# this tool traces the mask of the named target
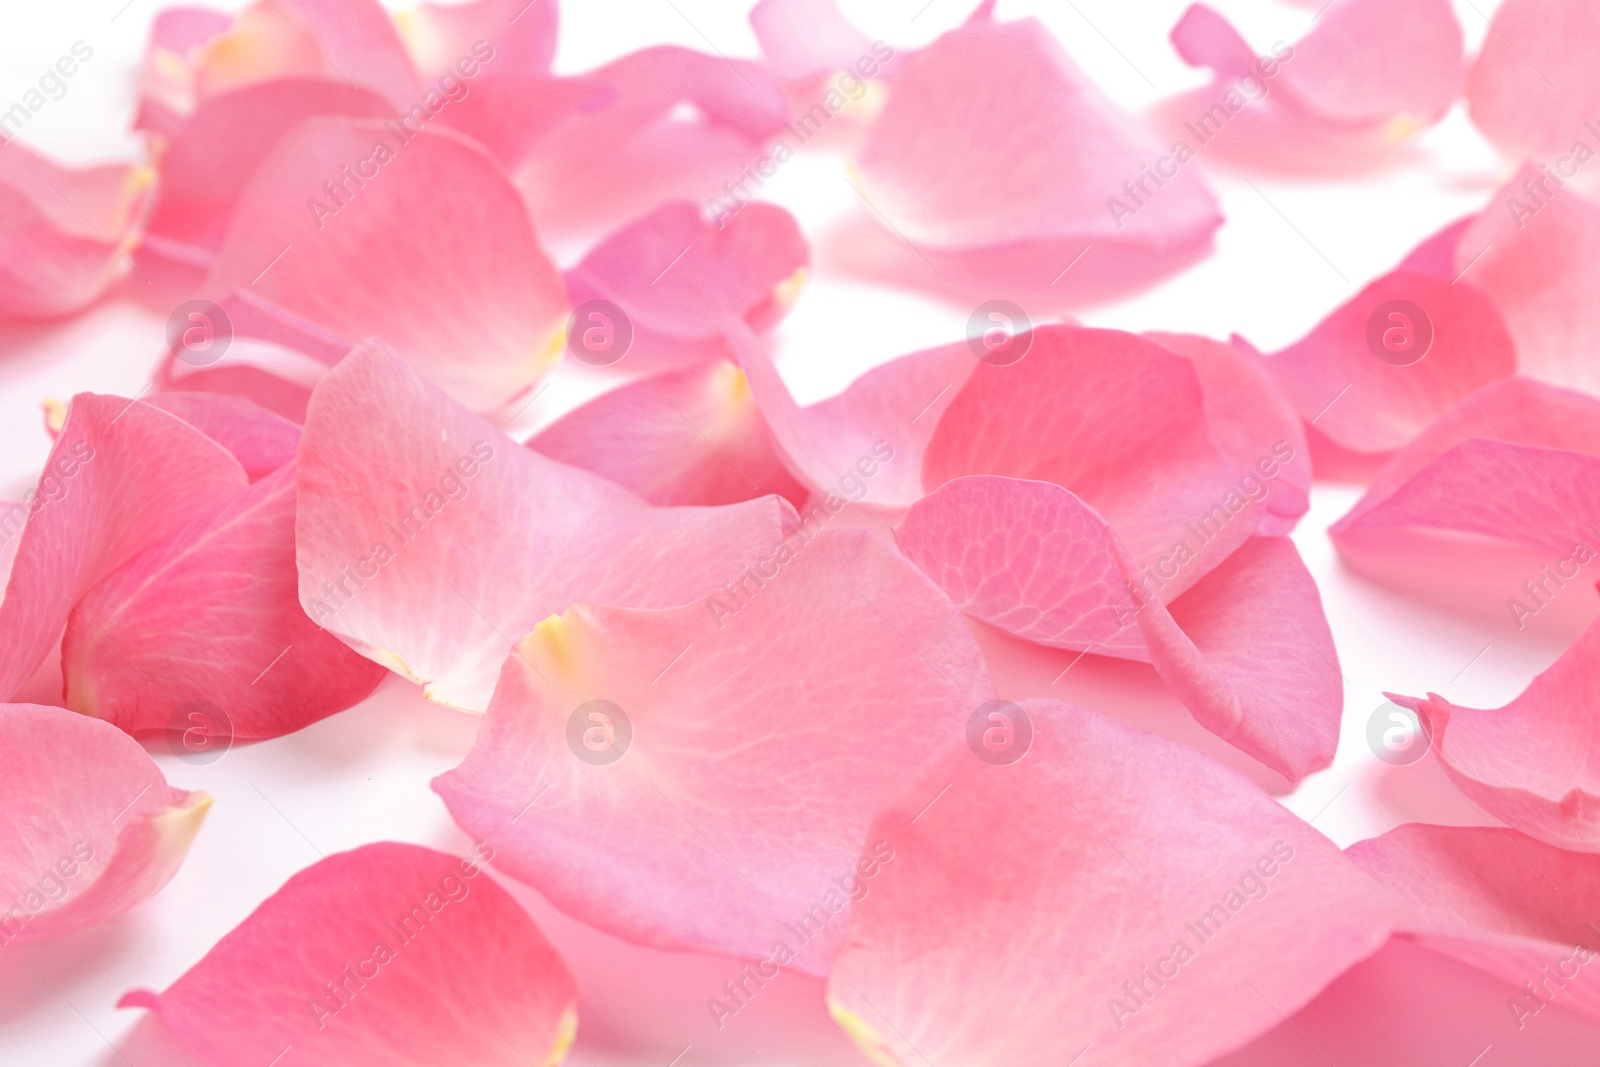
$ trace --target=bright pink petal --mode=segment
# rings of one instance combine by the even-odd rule
[[[875,1062],[902,1067],[929,1063],[1021,1067],[1077,1061],[1077,1067],[1133,1064],[1200,1065],[1279,1024],[1349,966],[1378,949],[1389,936],[1387,906],[1336,847],[1239,775],[1187,748],[1069,705],[1029,700],[1020,709],[1032,725],[1031,747],[1018,763],[993,767],[960,743],[952,745],[874,821],[861,859],[880,861],[829,981],[832,1013]]]
[[[553,459],[602,475],[656,505],[720,505],[777,493],[798,506],[808,494],[787,470],[776,453],[742,370],[729,362],[717,362],[626,384],[572,411],[535,436],[528,446]]]
[[[1579,141],[1593,142],[1589,125],[1600,112],[1600,79],[1590,58],[1600,42],[1600,11],[1583,0],[1508,0],[1496,7],[1482,48],[1467,77],[1466,94],[1470,116],[1485,136],[1514,160],[1534,159],[1549,164],[1569,155]]]
[[[478,141],[511,173],[529,157],[546,135],[567,121],[582,121],[582,116],[605,105],[611,98],[610,89],[588,78],[563,78],[526,74],[510,74],[484,67],[476,77],[451,90],[449,102],[438,114],[442,122]],[[541,6],[554,0],[539,0]]]
[[[1184,94],[1162,107],[1176,134],[1192,152],[1270,168],[1319,174],[1361,168],[1383,159],[1418,130],[1438,122],[1453,103],[1462,78],[1463,35],[1448,0],[1349,0],[1321,11],[1306,36],[1290,46],[1278,41],[1258,54],[1221,15],[1200,3],[1190,7],[1172,31],[1172,43],[1187,63],[1212,69],[1217,77],[1209,87]]]
[[[241,465],[253,483],[293,461],[300,434],[299,427],[280,415],[238,397],[208,393],[158,393],[145,399],[144,403],[175,415],[226,448]]]
[[[559,18],[559,0],[473,0],[453,3],[424,2],[395,16],[399,29],[414,64],[424,78],[431,81],[450,73],[460,78],[473,77],[479,68],[521,75],[546,75],[556,52]]]
[[[655,608],[690,602],[738,576],[742,565],[768,553],[792,520],[793,510],[773,497],[724,508],[653,508],[611,482],[521,447],[449,399],[386,350],[367,345],[329,372],[313,395],[300,454],[297,542],[301,603],[316,621],[364,654],[426,687],[428,697],[462,708],[484,709],[511,643],[543,619],[579,601]]]
[[[904,261],[905,279],[933,289],[1002,291],[1032,309],[1061,306],[1147,284],[1210,251],[1212,233],[1221,221],[1214,201],[1194,170],[1182,171],[1140,208],[1113,209],[1124,182],[1141,177],[1140,167],[1165,153],[1168,146],[1111,103],[1085,78],[1043,26],[1032,20],[1001,24],[981,20],[966,24],[906,59],[894,77],[883,112],[872,127],[859,160],[870,217],[888,224],[880,243]],[[901,263],[885,261],[882,270],[901,274]]]
[[[8,140],[0,157],[0,317],[43,318],[65,315],[85,308],[130,268],[128,256],[142,222],[153,174],[148,168],[122,164],[73,169],[55,164],[17,142]]]
[[[61,709],[27,704],[0,704],[0,780],[6,789],[6,802],[0,812],[0,897],[8,907],[0,916],[0,945],[48,939],[113,918],[154,894],[174,876],[212,803],[209,795],[169,787],[157,766],[136,742],[111,726]]]
[[[720,223],[707,222],[694,202],[676,201],[664,205],[606,238],[565,276],[572,304],[580,310],[569,346],[582,353],[584,332],[593,327],[584,310],[589,301],[605,301],[622,312],[633,337],[625,355],[629,367],[685,366],[730,354],[722,337],[722,320],[734,316],[760,331],[770,327],[786,312],[808,270],[809,250],[794,218],[780,206],[756,203]],[[607,353],[597,351],[592,358],[607,359]]]
[[[1281,448],[1239,463],[1214,443],[1204,385],[1195,362],[1148,339],[1116,331],[1048,325],[1034,330],[1025,356],[1011,365],[981,364],[942,415],[922,463],[922,483],[931,488],[963,475],[984,474],[1051,482],[1066,488],[1108,520],[1140,566],[1161,569],[1161,597],[1169,602],[1257,530],[1266,513],[1260,463],[1271,464],[1272,476],[1291,455]]]
[[[307,75],[331,78],[376,91],[396,107],[407,108],[421,100],[424,90],[403,47],[392,19],[377,0],[261,0],[238,15],[229,30],[206,45],[194,75],[198,99],[275,77]]]
[[[482,150],[457,135],[430,126],[418,133],[397,124],[326,117],[309,119],[279,141],[246,190],[208,286],[219,297],[239,290],[354,342],[377,335],[466,403],[482,411],[504,403],[534,382],[556,358],[567,307],[560,276],[539,247],[522,203],[504,175]]]
[[[646,611],[579,606],[540,624],[509,659],[473,750],[462,765],[434,782],[454,816],[470,832],[503,841],[498,863],[580,920],[640,943],[756,957],[769,954],[775,938],[790,938],[797,968],[820,975],[845,936],[848,877],[872,816],[992,693],[980,653],[959,615],[933,585],[874,533],[824,530],[774,547],[737,588],[680,608]],[[583,758],[593,751],[607,755],[624,745],[618,760],[600,765]],[[784,928],[786,919],[810,932],[800,943]],[[609,740],[584,735],[611,727]]]
[[[1404,265],[1374,281],[1316,326],[1306,337],[1268,358],[1266,364],[1303,419],[1343,448],[1364,453],[1383,453],[1399,448],[1474,390],[1517,371],[1517,348],[1493,300],[1476,286],[1426,268],[1424,258],[1414,266]],[[1438,238],[1460,232],[1453,226]]]
[[[727,196],[723,184],[741,177],[741,169],[761,157],[788,119],[787,102],[771,74],[757,64],[673,46],[658,46],[635,51],[583,76],[610,92],[609,103],[572,116],[539,142],[516,176],[542,229],[572,231],[609,230],[669,199],[687,198],[698,203]]]
[[[1476,805],[1509,825],[1559,848],[1600,853],[1600,731],[1595,730],[1593,710],[1600,701],[1600,621],[1592,622],[1552,666],[1534,678],[1524,692],[1500,709],[1483,710],[1457,706],[1435,693],[1426,698],[1391,697],[1415,712],[1428,723],[1436,753],[1451,778]]]
[[[0,692],[13,695],[45,658],[65,628],[76,603],[102,579],[141,552],[192,523],[211,516],[246,487],[246,477],[238,462],[221,446],[176,417],[139,402],[82,393],[73,400],[65,424],[45,464],[38,486],[24,508],[13,509],[0,520],[7,538],[21,534],[0,610]]]
[[[183,706],[191,701],[210,701],[227,717],[216,727],[228,740],[278,736],[357,703],[375,687],[385,673],[310,620],[299,605],[295,560],[295,471],[286,466],[254,485],[220,511],[141,553],[95,586],[77,605],[63,638],[62,659],[67,707],[110,721],[131,734],[171,729]]]
[[[1293,781],[1332,762],[1344,694],[1336,654],[1315,585],[1291,542],[1280,537],[1250,539],[1168,606],[1163,603],[1165,571],[1136,567],[1119,537],[1098,513],[1067,490],[1046,482],[980,476],[953,479],[913,506],[894,533],[900,548],[941,586],[964,612],[1025,639],[1044,645],[1150,662],[1202,725]]]
[[[1600,317],[1593,295],[1600,283],[1600,205],[1570,189],[1564,191],[1530,165],[1495,195],[1490,205],[1461,236],[1456,252],[1456,269],[1491,297],[1515,342],[1520,372],[1546,381],[1600,395],[1600,363],[1589,354],[1600,346]]]
[[[358,1064],[428,1067],[445,1063],[497,1067],[559,1063],[576,1032],[576,984],[564,961],[521,907],[474,860],[458,859],[421,846],[381,841],[328,857],[293,876],[161,994],[140,990],[126,994],[118,1006],[155,1009],[188,1046],[216,1067],[260,1067],[277,1057],[308,1067],[347,1067]]]
[[[737,352],[757,404],[771,432],[777,451],[797,478],[816,494],[839,493],[889,510],[907,507],[923,495],[922,457],[940,419],[978,363],[967,344],[957,344],[906,355],[865,372],[839,394],[804,408],[795,403],[761,339],[736,324],[728,324],[728,337]]]
[[[1519,1023],[1537,1013],[1545,1000],[1600,1018],[1600,968],[1590,968],[1600,939],[1592,904],[1600,895],[1600,857],[1562,851],[1511,829],[1406,824],[1376,838],[1355,843],[1346,851],[1352,860],[1405,903],[1396,929],[1428,948],[1460,960],[1519,987],[1530,981],[1535,994],[1510,1001],[1512,1018]]]
[[[357,118],[385,119],[395,114],[394,106],[372,91],[335,79],[292,77],[259,82],[205,100],[173,138],[161,157],[161,179],[148,230],[159,241],[176,241],[210,253],[221,244],[242,193],[280,138],[306,118],[319,115],[344,115]]]

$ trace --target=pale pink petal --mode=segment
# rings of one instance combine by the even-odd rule
[[[1530,165],[1499,192],[1461,237],[1456,250],[1456,270],[1490,296],[1515,342],[1520,373],[1600,396],[1600,363],[1589,354],[1600,346],[1600,313],[1593,295],[1600,283],[1600,205],[1570,189],[1562,189]]]
[[[384,119],[395,115],[394,107],[373,91],[328,78],[286,77],[256,83],[206,99],[171,140],[160,158],[161,179],[147,232],[159,241],[175,241],[212,254],[221,244],[242,193],[280,138],[305,119],[317,115],[345,115],[356,118]]]
[[[1466,95],[1470,116],[1485,136],[1514,161],[1530,159],[1549,165],[1563,157],[1563,177],[1573,177],[1577,169],[1570,154],[1580,141],[1593,144],[1592,124],[1600,112],[1600,82],[1590,58],[1600,42],[1600,10],[1582,0],[1508,0],[1496,7],[1481,50],[1467,77]]]
[[[573,232],[607,231],[667,200],[683,197],[701,203],[726,196],[723,185],[741,179],[743,169],[757,160],[788,119],[787,101],[771,74],[757,64],[673,46],[658,46],[635,51],[583,76],[610,92],[609,103],[571,116],[540,141],[515,175],[542,230]]]
[[[1383,505],[1398,494],[1412,493],[1411,483],[1418,478],[1443,487],[1484,473],[1464,467],[1470,462],[1453,448],[1477,438],[1488,451],[1503,452],[1499,445],[1567,451],[1600,457],[1600,399],[1515,375],[1493,383],[1462,399],[1392,456],[1371,483],[1360,501],[1329,530],[1337,540],[1398,524],[1399,512],[1384,512]],[[1419,519],[1423,525],[1450,528],[1459,512],[1477,510],[1480,491],[1457,496],[1430,493],[1425,504],[1405,508],[1406,520]],[[1533,469],[1524,467],[1526,474],[1538,477]],[[1568,457],[1569,466],[1583,461]]]
[[[243,195],[208,286],[216,300],[238,290],[354,342],[377,335],[470,406],[484,411],[501,405],[531,385],[557,357],[567,308],[560,276],[540,248],[520,199],[498,167],[474,144],[444,129],[332,117],[308,119],[279,141]]]
[[[292,877],[161,994],[139,989],[124,995],[118,1006],[153,1009],[186,1044],[214,1067],[261,1067],[276,1058],[307,1067],[348,1067],[359,1064],[423,1067],[450,1064],[496,1067],[559,1064],[576,1033],[578,988],[564,961],[528,915],[479,865],[493,855],[493,847],[481,846],[475,859],[460,859],[417,845],[381,841],[327,857]]]
[[[374,90],[399,108],[421,102],[424,89],[404,49],[393,21],[378,0],[261,0],[238,15],[229,29],[205,45],[193,78],[198,99],[272,78],[297,75],[321,76]]]
[[[133,122],[134,129],[171,137],[179,131],[196,106],[196,70],[205,46],[213,39],[227,31],[234,21],[230,14],[199,7],[174,6],[162,9],[154,15],[143,59],[139,106]]]
[[[1142,568],[1135,565],[1117,534],[1094,509],[1066,490],[1046,482],[979,476],[951,480],[909,509],[894,535],[901,549],[942,587],[964,612],[1027,640],[1050,646],[1150,662],[1203,726],[1293,781],[1331,762],[1337,742],[1343,690],[1334,647],[1315,585],[1291,542],[1281,537],[1251,538],[1168,606],[1162,600],[1178,561]]]
[[[572,304],[579,310],[569,345],[584,358],[581,339],[592,324],[584,309],[592,301],[604,301],[622,312],[632,340],[624,356],[627,367],[680,367],[730,355],[722,334],[722,320],[732,316],[761,331],[771,327],[786,312],[805,277],[810,252],[794,218],[780,206],[757,203],[721,222],[706,221],[695,203],[675,200],[636,220],[606,238],[565,276]],[[588,358],[607,359],[607,353],[597,352]]]
[[[530,156],[544,137],[566,121],[581,121],[584,115],[608,104],[612,95],[607,86],[584,77],[562,78],[529,74],[507,73],[485,67],[471,81],[462,81],[439,112],[440,121],[478,141],[511,173]],[[539,0],[541,6],[554,0]]]
[[[1181,171],[1142,206],[1118,203],[1124,182],[1141,178],[1141,167],[1165,153],[1168,147],[1134,118],[1121,112],[1087,79],[1043,26],[1032,19],[1004,24],[977,19],[951,32],[906,59],[887,86],[888,100],[860,152],[861,184],[881,249],[860,252],[868,268],[875,254],[890,277],[953,294],[987,289],[981,300],[1002,292],[1037,312],[1144,286],[1210,251],[1212,233],[1221,221],[1215,202],[1194,171]]]
[[[1388,905],[1336,847],[1236,773],[1186,747],[1063,703],[1031,700],[998,713],[1031,724],[1031,746],[1018,762],[994,767],[960,743],[952,745],[876,818],[861,856],[878,871],[853,916],[849,944],[836,960],[827,991],[834,1016],[877,1064],[904,1067],[928,1063],[1018,1067],[1076,1062],[1075,1067],[1139,1064],[1199,1065],[1271,1029],[1389,937]]]
[[[287,419],[265,408],[236,396],[207,393],[172,392],[155,394],[144,399],[144,403],[175,415],[226,448],[241,465],[252,482],[257,481],[293,460],[299,439],[300,429]]]
[[[479,69],[492,68],[496,74],[539,75],[548,73],[557,47],[559,16],[558,0],[473,0],[451,3],[424,2],[395,16],[399,31],[415,67],[425,79],[432,81],[450,73],[462,78],[474,77]]]
[[[0,704],[0,781],[5,785],[6,799],[0,817],[0,945],[54,938],[119,915],[158,891],[177,872],[212,802],[208,794],[172,788],[141,746],[112,726],[61,709],[28,704]]]
[[[743,372],[733,363],[718,362],[629,383],[573,410],[535,436],[528,446],[556,460],[603,475],[655,505],[716,505],[733,503],[775,493],[798,505],[808,494],[779,459]]]
[[[1025,356],[1010,365],[980,364],[944,413],[922,459],[922,483],[931,488],[963,475],[984,474],[1051,482],[1067,488],[1111,523],[1139,566],[1162,568],[1161,598],[1169,602],[1257,530],[1267,512],[1262,500],[1272,495],[1256,462],[1271,465],[1270,478],[1291,455],[1289,442],[1246,461],[1225,454],[1214,441],[1205,391],[1196,362],[1153,341],[1117,331],[1053,325],[1034,329]]]
[[[278,736],[357,703],[375,687],[385,672],[312,622],[299,605],[295,559],[295,471],[286,466],[253,485],[215,515],[190,526],[146,550],[101,581],[78,602],[63,637],[62,658],[66,706],[106,720],[133,734],[170,730],[189,701],[206,701],[222,710],[218,733],[228,740]]]
[[[751,26],[773,71],[786,82],[801,82],[818,76],[851,69],[860,56],[871,56],[873,42],[844,17],[834,0],[762,0],[750,11]]]
[[[1453,225],[1423,244],[1406,263],[1376,280],[1322,321],[1300,341],[1267,358],[1266,365],[1303,419],[1342,448],[1366,454],[1397,450],[1473,390],[1517,371],[1517,348],[1493,299],[1468,280],[1456,280],[1438,261],[1443,248],[1460,237],[1462,224]]]
[[[147,168],[125,164],[77,168],[54,164],[17,141],[6,141],[0,156],[0,318],[47,318],[73,313],[89,305],[132,266],[126,254],[133,247],[143,220],[154,173]]]
[[[364,345],[327,374],[313,395],[300,452],[297,545],[301,603],[314,620],[370,658],[425,686],[428,697],[457,707],[484,709],[511,643],[546,617],[579,602],[659,608],[693,601],[740,574],[742,566],[769,552],[793,519],[793,508],[774,497],[722,508],[652,508],[618,485],[521,447],[461,407],[382,347]]]
[[[1256,166],[1315,174],[1358,169],[1382,160],[1416,132],[1440,120],[1455,99],[1463,74],[1463,34],[1448,0],[1347,0],[1323,7],[1306,36],[1290,45],[1280,40],[1255,51],[1221,15],[1200,3],[1190,7],[1172,31],[1173,44],[1186,63],[1210,68],[1216,76],[1211,86],[1184,94],[1162,106],[1174,132],[1193,153]]]
[[[1481,810],[1532,836],[1563,849],[1600,853],[1600,733],[1594,726],[1594,709],[1600,700],[1600,621],[1592,622],[1551,667],[1538,675],[1520,695],[1500,709],[1482,710],[1459,706],[1434,693],[1424,699],[1390,695],[1392,700],[1414,710],[1429,727],[1435,752],[1452,780]]]
[[[463,765],[434,781],[455,818],[472,833],[501,842],[497,863],[582,921],[640,943],[757,958],[788,938],[798,969],[820,975],[845,936],[850,876],[870,820],[943,742],[961,735],[968,718],[992,692],[981,654],[958,613],[931,583],[875,533],[825,529],[773,547],[732,589],[680,608],[648,611],[579,606],[540,624],[508,660],[478,738]]]
[[[221,446],[176,417],[139,402],[82,393],[73,399],[65,424],[46,461],[36,490],[25,504],[0,517],[0,528],[8,539],[21,533],[0,609],[0,692],[14,695],[59,639],[78,600],[103,578],[141,552],[184,527],[214,514],[247,486],[246,476],[239,463]]]
[[[1522,995],[1507,1001],[1511,1018],[1521,1025],[1548,1002],[1600,1018],[1600,968],[1591,967],[1600,939],[1592,904],[1600,895],[1600,857],[1562,851],[1510,829],[1407,824],[1346,849],[1350,858],[1404,902],[1396,930],[1428,948],[1460,960],[1521,988]]]
[[[804,408],[796,403],[774,365],[764,342],[738,323],[726,323],[728,337],[736,351],[757,404],[771,432],[777,451],[797,478],[816,494],[840,493],[888,510],[908,507],[924,494],[922,457],[940,419],[978,363],[971,349],[963,343],[906,355],[865,372],[839,394]]]

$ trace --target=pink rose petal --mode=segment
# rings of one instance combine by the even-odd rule
[[[141,401],[178,417],[226,448],[242,466],[251,482],[255,482],[293,461],[300,434],[299,426],[266,408],[235,396],[207,393],[158,393]]]
[[[61,709],[28,704],[0,704],[0,780],[8,796],[0,821],[0,944],[45,940],[111,919],[151,896],[171,878],[183,860],[213,801],[207,794],[169,787],[157,766],[136,742],[111,726]]]
[[[1279,1024],[1350,966],[1378,949],[1390,934],[1386,904],[1334,846],[1239,775],[1187,748],[1069,705],[1031,700],[1009,714],[1031,722],[1031,746],[1018,763],[992,767],[959,742],[950,746],[874,821],[862,859],[890,853],[854,914],[848,945],[835,962],[828,989],[832,1013],[875,1062],[891,1065],[938,1063],[1027,1067],[1078,1060],[1076,1067],[1131,1064],[1200,1065]]]
[[[440,3],[429,1],[397,14],[396,22],[415,67],[425,79],[432,80],[450,73],[465,78],[480,65],[493,67],[496,74],[541,75],[548,73],[557,48],[559,16],[558,0],[472,0],[468,2]]]
[[[161,994],[140,990],[125,994],[118,1006],[152,1008],[204,1061],[217,1067],[260,1067],[278,1057],[310,1067],[381,1063],[395,1067],[431,1067],[444,1063],[494,1067],[559,1063],[576,1032],[577,985],[561,957],[519,905],[474,862],[410,844],[380,842],[328,857],[296,874]]]
[[[981,654],[958,614],[932,584],[874,533],[825,530],[786,541],[732,589],[680,608],[652,611],[579,606],[539,624],[509,658],[471,754],[433,784],[464,828],[504,843],[497,862],[583,922],[637,942],[756,958],[784,939],[802,971],[820,975],[844,937],[847,902],[838,885],[851,874],[870,819],[945,739],[959,735],[968,717],[991,692]],[[620,749],[620,758],[603,765],[583,757]],[[610,737],[590,745],[583,732],[610,727]]]
[[[240,290],[352,342],[378,335],[466,403],[483,411],[504,403],[534,383],[556,358],[567,307],[559,273],[541,251],[521,201],[499,168],[475,144],[431,125],[419,133],[396,124],[322,116],[308,120],[280,140],[245,191],[207,287],[219,297]]]
[[[1600,934],[1595,925],[1594,902],[1600,895],[1600,858],[1551,847],[1512,829],[1407,824],[1346,849],[1354,863],[1390,889],[1405,904],[1396,930],[1432,950],[1458,959],[1521,988],[1522,994],[1506,1002],[1518,1030],[1548,1002],[1600,1019],[1600,967],[1592,967]]]
[[[688,603],[740,575],[742,566],[770,552],[793,518],[793,509],[774,497],[722,508],[653,508],[614,484],[521,447],[455,403],[380,346],[364,346],[328,373],[313,395],[298,461],[297,551],[301,603],[314,620],[370,658],[424,686],[429,698],[469,710],[485,708],[511,643],[547,617],[581,601],[653,608]]]

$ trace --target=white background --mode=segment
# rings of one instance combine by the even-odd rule
[[[192,767],[150,746],[173,785],[212,792],[217,801],[184,867],[165,891],[118,920],[54,943],[0,950],[0,1065],[161,1067],[189,1062],[140,1013],[112,1007],[130,987],[164,988],[291,874],[325,855],[378,839],[399,839],[460,852],[468,847],[427,782],[462,759],[474,736],[475,718],[424,703],[410,686],[391,676],[368,702],[290,736],[234,750],[212,766]],[[1368,750],[1364,728],[1383,691],[1440,692],[1465,705],[1498,707],[1551,662],[1599,607],[1591,573],[1521,633],[1504,603],[1547,560],[1524,556],[1425,595],[1403,574],[1379,581],[1355,573],[1336,556],[1323,531],[1360,495],[1357,487],[1320,483],[1295,539],[1320,585],[1346,678],[1345,724],[1337,762],[1281,798],[1342,846],[1407,821],[1482,823],[1430,757],[1407,769],[1384,766]],[[1443,224],[1484,204],[1506,171],[1458,108],[1420,139],[1420,159],[1361,181],[1300,182],[1207,173],[1227,219],[1211,258],[1140,297],[1080,315],[1093,325],[1245,336],[1266,351],[1288,344]],[[577,970],[587,995],[572,1064],[665,1064],[686,1047],[681,1063],[863,1063],[824,1017],[818,983],[787,975],[720,1033],[710,1027],[703,1003],[737,967],[726,960],[650,952],[623,945],[560,917],[531,891],[513,887]],[[0,18],[0,110],[80,38],[95,49],[63,97],[30,119],[22,140],[73,162],[137,154],[129,129],[140,54],[159,0],[5,1]],[[15,498],[30,484],[48,449],[39,402],[85,390],[135,395],[143,386],[161,348],[165,309],[139,303],[137,278],[85,316],[53,326],[0,325],[0,492]],[[803,400],[820,399],[877,361],[962,336],[969,310],[842,279],[821,262],[781,331],[785,374]],[[1209,79],[1181,63],[1165,36],[1184,8],[1182,0],[1002,0],[1000,18],[1034,14],[1048,23],[1077,62],[1116,100],[1133,110]],[[566,0],[557,71],[574,74],[636,47],[663,41],[754,58],[744,4],[715,0]],[[1200,730],[1146,668],[1087,660],[1053,683],[1067,659],[988,639],[1013,695],[1060,695],[1205,747],[1281,794],[1283,785]],[[796,214],[808,233],[861,208],[838,158],[799,158],[761,189]],[[867,34],[903,49],[923,43],[963,19],[973,0],[884,0],[841,4]],[[1312,11],[1273,2],[1215,2],[1259,49],[1301,35]],[[512,430],[520,439],[584,390],[578,383],[550,391]],[[1491,4],[1457,4],[1471,50],[1482,40]],[[45,670],[25,696],[54,703],[60,682]],[[565,267],[582,249],[556,248]],[[1519,1062],[1492,1053],[1482,1065]]]

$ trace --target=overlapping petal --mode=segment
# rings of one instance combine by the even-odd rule
[[[484,709],[511,643],[543,619],[579,602],[661,608],[693,601],[741,574],[741,568],[770,552],[793,519],[793,509],[774,497],[721,508],[654,508],[604,478],[565,465],[516,444],[426,382],[392,353],[371,344],[355,351],[325,377],[312,398],[298,460],[297,552],[301,603],[315,621],[370,658],[425,686],[429,697],[461,708]]]
[[[217,300],[236,291],[355,342],[378,336],[469,405],[484,411],[502,405],[533,383],[557,359],[567,307],[560,276],[540,248],[520,199],[500,169],[473,143],[440,127],[324,116],[306,120],[278,142],[246,189],[207,286]]]
[[[896,1066],[930,1062],[1024,1067],[1076,1058],[1081,1066],[1131,1063],[1202,1064],[1277,1025],[1351,965],[1378,949],[1389,936],[1388,906],[1336,847],[1238,775],[1185,747],[1065,704],[1030,701],[1003,710],[1018,738],[1023,715],[1031,728],[1031,745],[1018,762],[996,767],[959,742],[949,746],[878,817],[865,840],[884,843],[893,853],[854,912],[849,941],[829,977],[833,1014],[875,1062]]]
[[[190,1048],[216,1067],[247,1067],[290,1054],[295,1062],[318,1067],[380,1062],[405,1067],[455,1063],[502,1067],[560,1063],[576,1032],[577,986],[564,961],[521,907],[482,870],[483,848],[474,859],[460,859],[416,845],[381,842],[327,857],[293,876],[164,992],[130,991],[119,1006],[154,1009]]]
[[[133,740],[111,726],[58,708],[26,704],[0,704],[0,777],[7,794],[0,815],[0,945],[50,939],[116,917],[158,891],[177,872],[212,802],[208,794],[169,787],[157,765]]]
[[[1249,165],[1319,174],[1357,169],[1382,160],[1416,132],[1440,120],[1455,99],[1463,76],[1463,32],[1447,0],[1351,0],[1319,11],[1308,33],[1292,45],[1275,41],[1269,54],[1258,55],[1223,16],[1201,3],[1190,7],[1172,31],[1173,44],[1187,63],[1212,69],[1216,78],[1207,88],[1184,94],[1165,108],[1189,148]]]
[[[730,953],[820,974],[843,939],[850,897],[859,899],[857,857],[872,817],[992,693],[980,652],[958,613],[931,583],[875,533],[825,529],[826,516],[810,516],[804,531],[777,545],[727,588],[685,607],[651,611],[579,606],[540,624],[509,657],[478,738],[463,765],[434,781],[458,822],[474,834],[504,842],[496,862],[586,923],[645,944]]]

